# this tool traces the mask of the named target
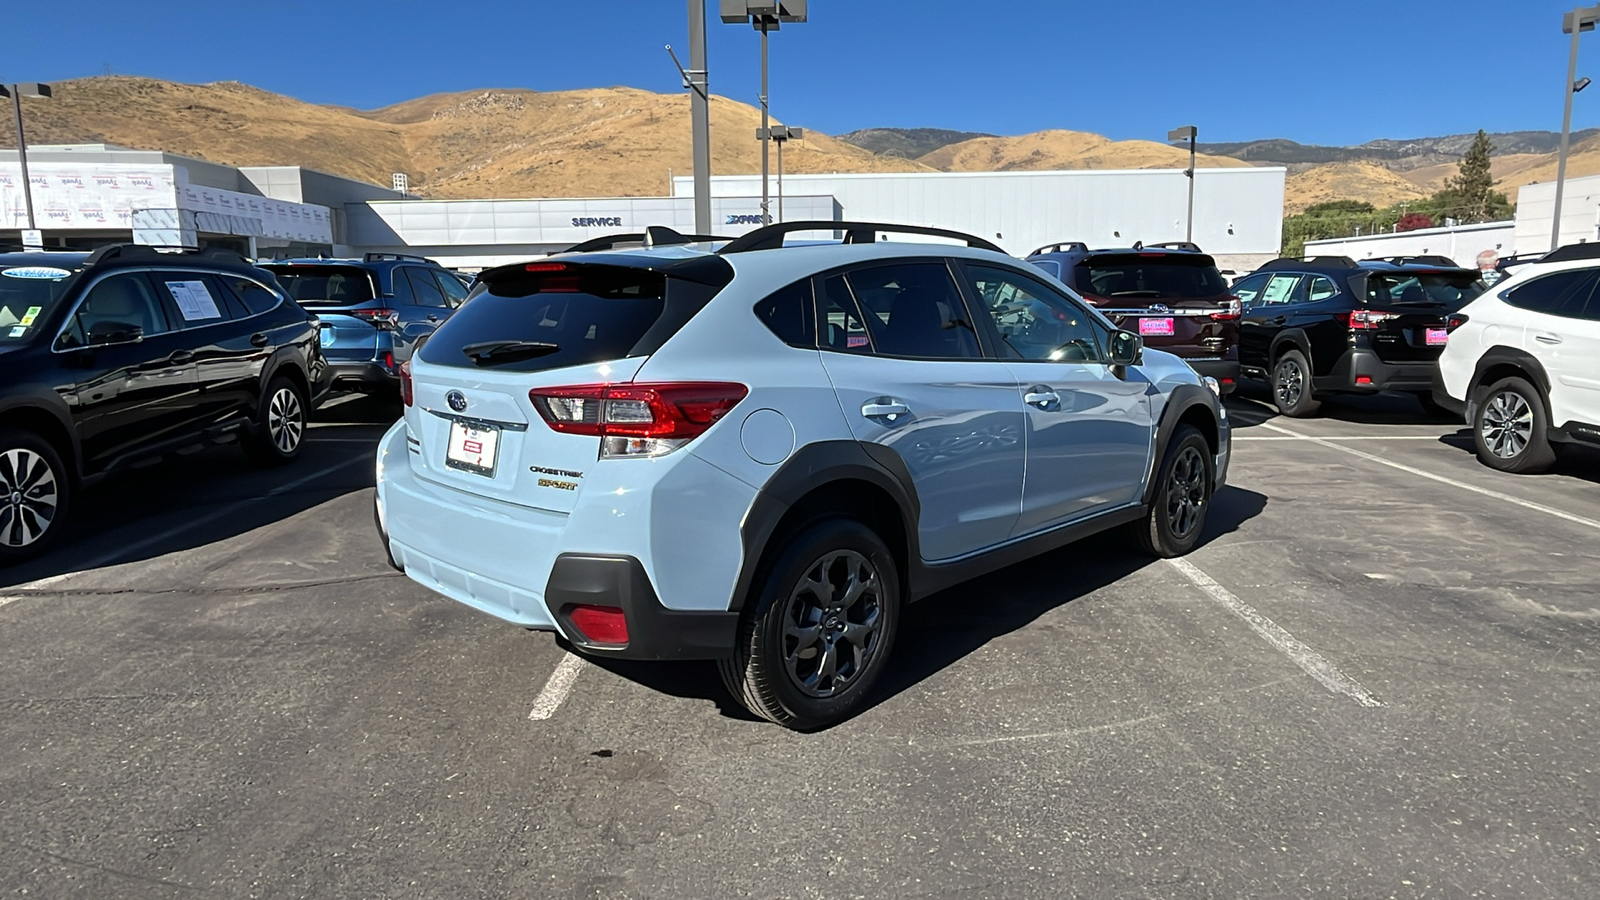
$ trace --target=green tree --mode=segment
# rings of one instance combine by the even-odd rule
[[[1491,157],[1494,147],[1486,132],[1480,129],[1459,165],[1458,174],[1449,180],[1445,188],[1431,199],[1438,203],[1441,212],[1464,223],[1475,223],[1488,221],[1509,214],[1510,206],[1503,193],[1494,192],[1491,168]]]

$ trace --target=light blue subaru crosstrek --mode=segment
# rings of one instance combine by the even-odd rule
[[[856,710],[887,664],[904,604],[1104,529],[1121,527],[1151,555],[1178,556],[1195,547],[1230,460],[1230,428],[1214,382],[1113,325],[1056,280],[976,237],[935,229],[863,223],[811,222],[767,226],[718,247],[652,228],[639,249],[577,253],[486,270],[468,302],[425,343],[403,373],[404,417],[384,437],[377,459],[377,520],[393,562],[413,579],[446,596],[524,627],[556,631],[578,652],[596,657],[718,660],[729,690],[755,713],[792,728],[825,727]],[[808,234],[834,240],[786,245],[786,238]],[[883,241],[891,233],[942,242]]]

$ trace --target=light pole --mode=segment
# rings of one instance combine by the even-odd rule
[[[1186,241],[1192,243],[1193,235],[1194,193],[1196,158],[1196,145],[1197,127],[1192,125],[1187,125],[1169,131],[1167,138],[1169,142],[1174,142],[1187,140],[1190,157],[1190,166],[1184,173],[1189,180],[1186,228]]]
[[[743,23],[747,21],[761,33],[761,88],[759,97],[762,115],[762,123],[759,133],[762,144],[762,215],[764,224],[771,224],[769,197],[769,149],[766,135],[770,134],[768,76],[768,32],[779,28],[781,23],[799,23],[807,20],[807,0],[720,0],[721,18],[724,23]]]
[[[711,227],[709,105],[709,83],[707,67],[705,16],[705,0],[688,0],[689,48],[690,68],[685,70],[669,43],[665,48],[682,75],[684,88],[691,91],[691,119],[693,155],[694,212],[696,233],[709,234]]]
[[[784,222],[783,159],[783,148],[785,143],[790,140],[804,140],[804,132],[802,128],[778,126],[763,130],[758,130],[758,138],[764,141],[769,139],[778,143],[777,166],[777,188],[778,210],[777,221]]]
[[[1563,192],[1569,148],[1573,95],[1588,85],[1588,78],[1581,83],[1575,80],[1580,32],[1594,30],[1596,22],[1600,20],[1600,6],[1577,7],[1573,11],[1563,14],[1563,33],[1571,34],[1568,69],[1564,94],[1564,115],[1552,216],[1551,251],[1559,246]]]
[[[27,231],[37,230],[31,193],[31,184],[26,156],[26,145],[20,101],[22,96],[29,96],[50,98],[53,93],[50,85],[42,83],[14,83],[8,88],[4,85],[0,85],[0,97],[8,95],[13,99],[18,152],[27,218]]]

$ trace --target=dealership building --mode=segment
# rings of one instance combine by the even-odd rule
[[[36,223],[47,247],[88,248],[118,239],[163,246],[229,246],[255,258],[393,252],[429,256],[447,265],[472,269],[553,253],[593,237],[663,225],[688,233],[694,230],[693,180],[675,178],[671,197],[422,200],[371,184],[292,166],[230,167],[173,154],[97,145],[31,146],[28,154]],[[783,181],[782,216],[788,220],[863,221],[934,226],[980,235],[1018,256],[1049,243],[1080,241],[1097,248],[1185,239],[1189,183],[1181,170],[789,175]],[[1199,169],[1194,184],[1194,240],[1227,268],[1245,271],[1276,255],[1281,238],[1285,169],[1270,167]],[[732,237],[760,227],[760,176],[718,176],[711,181],[712,233]],[[26,215],[16,151],[0,151],[0,244],[20,245]],[[774,179],[773,213],[781,208]]]

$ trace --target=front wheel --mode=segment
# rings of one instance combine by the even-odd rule
[[[301,388],[289,378],[278,376],[271,380],[263,394],[252,432],[246,436],[243,445],[246,452],[257,463],[268,465],[284,464],[296,458],[300,453],[307,424],[308,403]]]
[[[885,667],[898,625],[901,598],[898,571],[893,554],[873,531],[855,520],[835,518],[813,524],[792,538],[753,595],[740,624],[733,656],[718,663],[728,691],[754,714],[793,729],[808,730],[836,724],[857,710]]]
[[[1321,404],[1313,395],[1311,369],[1305,355],[1295,348],[1284,352],[1275,363],[1271,380],[1275,405],[1282,415],[1298,418],[1314,415],[1320,408]]]
[[[1156,557],[1169,558],[1185,555],[1196,546],[1204,529],[1214,483],[1211,449],[1201,433],[1194,426],[1183,425],[1173,435],[1159,473],[1152,503],[1143,520],[1134,524],[1136,538],[1142,550]]]
[[[0,565],[10,565],[45,553],[60,537],[66,525],[71,489],[69,475],[63,462],[53,446],[34,433],[15,429],[0,429]]]
[[[1555,464],[1556,456],[1548,440],[1546,413],[1541,396],[1528,381],[1519,377],[1507,377],[1489,386],[1476,406],[1472,425],[1477,456],[1487,466],[1505,472],[1529,474],[1547,471]]]

